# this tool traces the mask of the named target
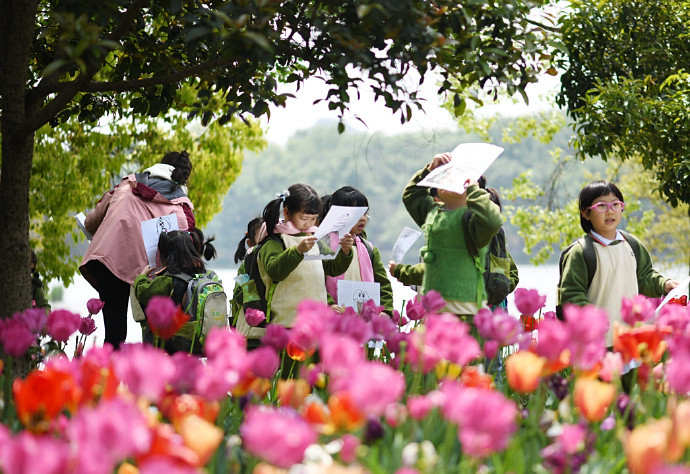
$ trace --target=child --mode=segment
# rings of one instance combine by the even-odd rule
[[[234,257],[235,264],[239,264],[237,275],[241,275],[246,273],[244,262],[245,256],[252,251],[258,242],[262,227],[264,221],[262,217],[256,217],[249,221],[247,226],[247,230],[238,244]],[[234,327],[239,317],[243,315],[243,298],[242,287],[236,282],[233,292],[233,296],[231,304],[231,318],[232,326]]]
[[[197,250],[198,254],[208,261],[217,257],[217,253],[215,247],[210,243],[215,240],[215,236],[206,239],[203,233],[199,228],[195,227],[190,233],[194,243],[195,247]]]
[[[327,302],[327,295],[325,285],[325,275],[336,276],[346,271],[352,261],[351,249],[354,242],[350,234],[345,235],[340,241],[341,249],[333,260],[307,260],[303,256],[313,248],[317,240],[312,234],[316,229],[315,224],[322,207],[320,197],[312,187],[302,184],[293,184],[265,207],[263,214],[267,235],[260,244],[258,256],[258,265],[262,280],[266,288],[266,297],[270,306],[270,323],[291,327],[295,321],[297,305],[305,299]],[[247,336],[249,347],[257,347],[260,339],[266,331],[263,327],[250,327],[243,317],[237,320],[237,330]],[[279,219],[282,207],[283,219]]]
[[[486,298],[482,274],[484,270],[483,262],[490,240],[500,229],[502,222],[499,208],[491,201],[489,193],[479,187],[476,181],[466,180],[467,189],[462,193],[438,189],[438,197],[444,204],[436,203],[430,194],[429,189],[416,184],[438,167],[450,162],[451,156],[448,152],[435,156],[429,164],[413,176],[403,192],[403,202],[412,218],[425,232],[426,245],[421,251],[425,266],[422,289],[423,294],[432,289],[438,291],[447,303],[444,310],[462,316],[473,316],[481,307],[485,306]],[[463,216],[468,209],[472,211],[468,226],[468,236],[463,230]],[[468,243],[480,250],[477,258],[472,257],[468,248]]]
[[[199,273],[206,273],[206,268],[190,233],[178,230],[160,234],[158,247],[162,268],[158,269],[152,269],[147,265],[142,273],[135,280],[133,284],[135,296],[144,309],[151,298],[156,295],[170,296],[175,303],[184,307],[184,299],[187,289],[187,281],[175,275],[184,274],[191,277]],[[189,351],[192,343],[192,336],[179,332],[165,343],[165,350],[171,353],[179,351]],[[144,321],[143,325],[143,342],[153,343],[154,339],[152,331]],[[201,353],[201,345],[195,340],[194,353]]]
[[[33,249],[30,250],[31,260],[31,265],[32,279],[31,277],[33,307],[45,309],[44,310],[49,313],[51,311],[51,307],[46,297],[41,279],[36,269],[37,263],[37,257]]]
[[[630,298],[640,293],[650,297],[661,297],[678,285],[677,281],[666,278],[654,270],[648,250],[635,236],[618,229],[625,205],[623,195],[614,183],[603,181],[595,181],[582,188],[579,197],[580,223],[586,235],[568,248],[562,255],[561,277],[558,287],[558,296],[559,306],[569,303],[581,306],[593,304],[606,310],[611,323],[621,320],[620,311],[623,296]],[[590,276],[586,260],[588,249],[593,247],[595,270]],[[610,328],[607,338],[607,344],[612,345],[612,332]]]
[[[337,299],[337,281],[342,279],[355,281],[376,282],[380,283],[380,304],[384,306],[386,311],[389,315],[393,315],[393,295],[392,288],[381,259],[379,250],[366,240],[366,227],[369,217],[368,212],[364,215],[351,230],[350,234],[354,237],[355,244],[352,263],[342,275],[336,277],[326,276],[326,288],[330,297],[329,302],[334,303]],[[365,195],[355,188],[346,185],[331,194],[330,205],[357,207],[369,207],[368,201]],[[338,307],[338,311],[343,311]]]

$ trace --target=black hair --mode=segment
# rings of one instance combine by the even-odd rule
[[[370,207],[366,197],[362,192],[355,188],[350,186],[344,186],[334,192],[331,197],[330,205],[334,205],[352,207]]]
[[[582,229],[587,233],[593,230],[593,227],[590,220],[583,217],[583,213],[587,211],[587,208],[591,206],[596,198],[610,194],[614,194],[620,201],[624,202],[623,196],[620,190],[614,183],[602,180],[598,180],[588,184],[580,191],[579,198],[580,222]]]
[[[502,207],[501,203],[500,196],[497,190],[493,188],[486,188],[487,193],[489,194],[490,200],[496,204],[502,212]]]
[[[31,278],[33,286],[39,287],[43,286],[40,276],[37,270],[37,258],[36,254],[33,249],[30,249],[30,256],[32,268]]]
[[[314,214],[319,215],[323,206],[320,198],[317,192],[311,187],[307,185],[298,183],[292,185],[288,188],[287,193],[283,192],[280,196],[267,204],[263,212],[263,218],[266,224],[267,237],[273,236],[276,225],[280,218],[281,203],[290,215],[303,211],[306,214]]]
[[[198,253],[202,256],[208,261],[217,257],[217,252],[215,248],[211,243],[215,239],[215,235],[210,237],[206,239],[202,231],[196,226],[190,233],[191,236]]]
[[[254,247],[258,242],[258,233],[264,221],[262,217],[256,217],[248,222],[245,234],[238,244],[238,246],[234,256],[234,261],[236,265],[246,257],[247,247]]]
[[[179,185],[185,185],[192,171],[192,165],[188,151],[184,150],[180,152],[173,151],[168,153],[162,158],[161,163],[173,166],[175,168],[172,173],[171,179]]]
[[[164,232],[160,234],[158,246],[163,265],[166,266],[166,273],[170,274],[185,273],[189,275],[206,272],[206,268],[190,233],[183,231],[176,230],[169,232]]]
[[[432,198],[434,198],[438,197],[438,188],[432,187],[430,188],[429,189],[429,193]]]
[[[318,222],[321,223],[327,214],[330,209],[332,196],[331,194],[328,194],[321,196],[322,205],[322,209],[320,213],[318,218]]]
[[[482,175],[482,176],[479,177],[477,181],[478,185],[481,189],[486,189],[487,182],[486,177]]]

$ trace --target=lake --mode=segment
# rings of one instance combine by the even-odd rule
[[[518,265],[520,280],[519,287],[538,290],[547,296],[546,310],[554,310],[556,302],[556,287],[558,279],[558,265],[543,265],[539,266],[523,265]],[[98,294],[81,275],[77,275],[73,284],[64,290],[62,302],[51,302],[52,309],[66,309],[82,315],[86,315],[86,302],[91,298],[98,298]],[[400,310],[404,302],[414,297],[414,291],[391,278],[394,294],[395,308]],[[234,284],[233,278],[236,274],[236,269],[214,269],[225,283],[224,287],[227,294],[231,295]],[[90,347],[94,344],[102,344],[104,337],[102,313],[95,316],[97,330],[90,337],[86,346]],[[131,310],[128,319],[128,329],[127,342],[140,342],[142,338],[139,324],[132,319]],[[508,300],[510,314],[517,314],[510,294]]]

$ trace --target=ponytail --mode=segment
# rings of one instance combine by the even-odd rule
[[[280,218],[280,214],[281,202],[291,215],[300,212],[319,215],[322,209],[322,202],[317,192],[310,186],[300,183],[291,185],[288,189],[277,195],[277,198],[268,203],[263,212],[263,218],[266,225],[267,236],[274,236],[274,229]]]
[[[247,234],[239,241],[237,249],[234,255],[234,260],[235,264],[237,264],[241,261],[243,261],[246,255],[246,242],[248,238]]]
[[[264,209],[263,214],[263,219],[266,224],[266,231],[268,237],[273,236],[275,227],[278,222],[280,217],[281,199],[277,198],[268,203]]]
[[[194,228],[190,233],[195,247],[199,255],[204,257],[207,261],[216,258],[217,254],[215,247],[210,243],[215,239],[215,235],[205,240],[203,232],[198,228]]]
[[[174,169],[171,175],[172,180],[179,185],[186,185],[187,181],[192,170],[192,165],[188,151],[184,150],[180,152],[170,152],[165,155],[161,161],[161,163],[170,165],[174,167]]]

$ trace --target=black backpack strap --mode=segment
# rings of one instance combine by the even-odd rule
[[[465,240],[466,245],[470,255],[474,258],[479,255],[479,250],[476,245],[475,241],[470,237],[469,226],[469,221],[473,213],[468,208],[464,214],[462,218],[462,224]]]
[[[588,277],[588,288],[590,287],[595,273],[596,273],[597,265],[596,251],[594,247],[594,241],[590,235],[586,235],[578,239],[579,244],[583,247],[583,256],[586,265]]]
[[[364,244],[368,254],[373,267],[374,255],[373,250],[373,246],[369,241],[364,238],[360,236],[361,239]]]
[[[189,284],[194,277],[188,274],[184,273],[169,274],[173,279],[173,286],[174,288],[172,297],[175,302],[181,305],[186,311],[186,304],[189,298]]]

